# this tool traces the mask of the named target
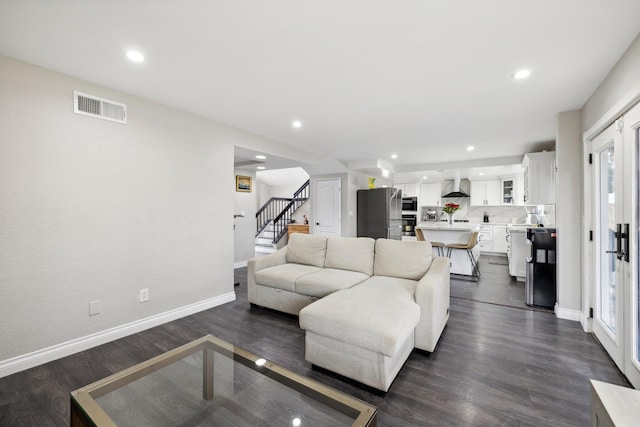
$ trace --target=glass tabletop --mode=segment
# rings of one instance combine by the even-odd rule
[[[320,383],[295,373],[217,338],[209,335],[73,392],[71,426],[175,426],[179,425],[198,426],[273,426],[375,426],[377,414],[375,407]]]

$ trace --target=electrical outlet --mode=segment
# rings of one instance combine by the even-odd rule
[[[139,292],[139,302],[145,302],[149,300],[149,292],[148,288],[144,288],[146,289],[141,289]]]
[[[89,302],[89,316],[92,316],[100,314],[101,308],[101,302],[97,300]]]

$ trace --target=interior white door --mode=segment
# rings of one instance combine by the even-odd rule
[[[341,236],[341,217],[340,213],[341,207],[340,201],[341,197],[341,191],[340,178],[333,178],[331,179],[321,179],[315,180],[314,214],[315,234],[320,234],[337,236]]]
[[[624,260],[619,251],[620,247],[619,234],[622,230],[624,197],[623,191],[624,175],[622,135],[615,123],[592,141],[593,171],[594,204],[593,209],[595,226],[594,235],[594,305],[593,332],[620,369],[624,367],[624,327],[623,318]]]

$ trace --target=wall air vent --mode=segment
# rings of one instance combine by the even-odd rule
[[[74,113],[85,115],[126,124],[127,122],[127,105],[95,96],[74,91]]]

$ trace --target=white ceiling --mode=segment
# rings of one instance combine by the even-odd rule
[[[189,111],[345,162],[364,159],[386,159],[398,170],[419,170],[421,165],[515,156],[549,145],[554,139],[556,113],[581,108],[639,32],[640,1],[636,0],[404,0],[243,1],[239,0],[109,0],[0,0],[0,54],[21,60]],[[143,64],[134,64],[125,58],[126,49],[137,48],[147,57]],[[531,77],[523,82],[511,78],[512,73],[524,67],[531,69]],[[303,128],[293,129],[290,124],[293,119],[302,120]],[[473,152],[466,151],[467,144],[477,147]]]

